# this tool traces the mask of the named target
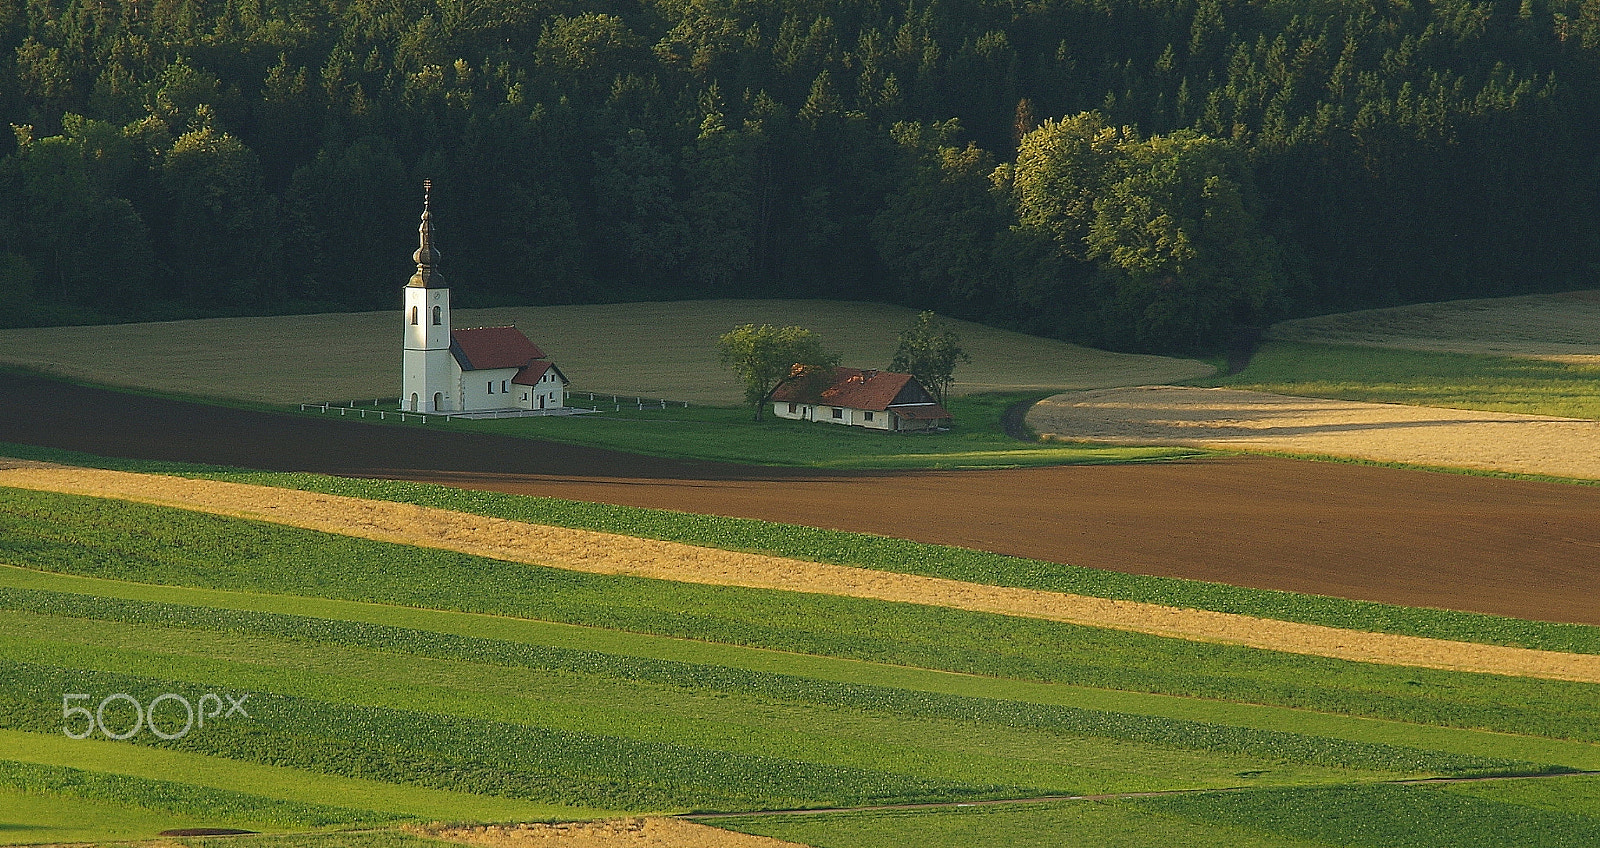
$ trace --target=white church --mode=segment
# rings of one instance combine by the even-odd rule
[[[428,413],[464,413],[558,409],[564,406],[568,378],[515,326],[451,329],[450,293],[436,269],[440,256],[432,245],[432,227],[428,196],[432,182],[425,181],[419,247],[413,256],[418,268],[404,289],[404,341],[401,410]]]

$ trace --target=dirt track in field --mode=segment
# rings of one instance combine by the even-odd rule
[[[132,396],[0,373],[0,394],[12,401],[0,419],[0,440],[118,456],[433,482],[462,487],[762,519],[902,537],[1119,571],[1210,580],[1247,586],[1600,625],[1600,489],[1267,458],[1226,458],[1132,466],[1099,466],[951,472],[829,472],[666,460],[502,437],[363,425],[311,416],[277,415]]]
[[[1149,386],[1064,393],[1043,400],[1026,413],[1026,424],[1037,433],[1075,440],[1259,450],[1352,457],[1380,461],[1600,480],[1600,421],[1543,416],[1298,397],[1232,389]]]
[[[805,848],[798,844],[769,837],[743,834],[673,818],[639,817],[604,821],[545,824],[498,825],[467,827],[429,827],[416,829],[420,836],[487,848],[686,848]]]
[[[133,473],[0,459],[0,486],[115,498],[271,522],[314,530],[591,573],[635,576],[699,584],[769,589],[942,606],[1364,662],[1600,683],[1600,657],[1363,632],[1222,613],[881,571],[738,552],[597,532],[532,524],[413,505],[219,481]]]

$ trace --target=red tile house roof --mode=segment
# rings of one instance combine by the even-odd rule
[[[528,365],[534,360],[542,360],[546,355],[514,326],[456,329],[451,334],[452,341],[450,350],[464,371],[506,368],[520,368]]]
[[[879,412],[891,410],[905,418],[919,420],[951,419],[950,413],[934,402],[934,398],[911,374],[840,367],[834,370],[831,383],[819,393],[809,392],[801,380],[783,385],[772,396],[772,401],[817,404]]]

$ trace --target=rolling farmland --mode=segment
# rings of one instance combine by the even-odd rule
[[[1560,804],[1387,783],[1401,778],[1600,770],[1600,685],[1364,664],[927,606],[563,571],[123,501],[4,489],[0,581],[0,661],[5,667],[3,810],[85,798],[125,810],[132,826],[215,826],[272,832],[432,819],[539,820],[630,814],[923,804],[1173,790],[1245,788],[1255,804],[1341,809],[1349,792],[1382,790],[1387,804],[1444,812],[1466,824],[1509,806],[1519,827],[1589,825],[1582,791]],[[1306,826],[1287,820],[1281,833],[1252,826],[1231,793],[1072,807],[1053,804],[899,813],[894,833],[946,833],[929,844],[955,845],[998,822],[1047,835],[1070,821],[1134,822],[1154,840],[1184,821],[1208,834],[1244,833],[1262,845],[1296,845]],[[118,691],[145,705],[165,693],[248,695],[249,719],[221,720],[169,743],[144,732],[119,742],[63,736],[62,691],[102,698]],[[737,828],[820,845],[871,844],[885,814],[860,813],[822,839],[798,817],[727,821]],[[23,841],[114,838],[128,829],[74,830],[64,824]],[[1549,641],[1548,627],[1499,619],[1503,637]],[[112,703],[101,723],[122,734],[135,716]],[[1593,628],[1568,628],[1567,646],[1595,652]],[[498,511],[538,508],[513,496],[493,496]]]
[[[398,310],[372,313],[197,320],[125,325],[0,330],[0,363],[23,366],[74,379],[153,391],[281,405],[395,396],[399,389],[401,326]],[[827,348],[838,351],[846,364],[886,368],[894,353],[896,334],[914,321],[917,312],[903,307],[837,301],[721,300],[683,302],[454,310],[454,327],[517,325],[567,372],[576,390],[638,394],[711,405],[736,406],[742,401],[742,386],[717,362],[716,337],[744,323],[806,326],[818,332]],[[1208,375],[1213,367],[1196,361],[1154,356],[1111,353],[955,320],[974,362],[958,373],[955,393],[1061,390],[1172,381]]]
[[[681,846],[811,845],[820,848],[1217,844],[1270,847],[1600,846],[1600,687],[1586,670],[1600,655],[1600,628],[1583,602],[1586,487],[1233,459],[1092,470],[1098,482],[1067,497],[1080,507],[1149,501],[1170,526],[1113,524],[1114,510],[1081,515],[1042,496],[1068,468],[981,472],[987,485],[1030,486],[1055,533],[1104,524],[1112,533],[1071,556],[1025,513],[970,512],[994,539],[948,544],[951,523],[864,536],[870,506],[849,521],[753,514],[775,496],[839,505],[871,488],[945,501],[968,474],[769,469],[615,455],[478,434],[364,427],[281,416],[286,432],[266,439],[261,412],[192,407],[147,397],[113,417],[32,425],[47,449],[10,445],[3,452],[26,458],[270,487],[224,509],[178,498],[152,477],[120,489],[0,489],[0,843],[108,842],[192,827],[259,831],[229,844],[263,848],[419,848],[442,839],[486,846],[624,844],[648,831]],[[1183,616],[1227,615],[1256,638],[1281,624],[1330,628],[1334,643],[1425,638],[1448,658],[1492,648],[1541,662],[1485,673],[1406,656],[1374,662],[1173,627]],[[1245,472],[1262,507],[1293,501],[1293,486],[1320,480],[1315,523],[1220,497],[1228,469]],[[1095,370],[1028,370],[1018,361],[1000,388],[1088,387]],[[1100,604],[1113,618],[1062,617],[994,604],[1039,595]],[[508,493],[301,473],[342,457],[367,476],[410,476]],[[1451,547],[1452,586],[1417,562],[1459,531],[1478,548]],[[1079,565],[1097,550],[1125,564],[1153,552],[1168,568],[1123,574]],[[720,512],[766,521],[527,496],[523,491]],[[1299,556],[1297,594],[1250,562]],[[1250,540],[1226,555],[1182,539],[1247,532]],[[1425,530],[1454,506],[1486,521]],[[49,396],[66,411],[103,396],[86,389]],[[1130,383],[1140,367],[1168,365],[1105,359]],[[855,585],[921,587],[899,595],[856,592]],[[534,822],[506,828],[449,827],[441,822]],[[491,460],[515,443],[532,446],[507,466]],[[1332,369],[1392,354],[1337,354]],[[748,577],[763,562],[787,574],[761,583]],[[1385,525],[1371,515],[1381,493],[1394,513]],[[272,472],[186,464],[195,460],[280,469]],[[623,332],[598,306],[591,326]],[[73,454],[94,438],[108,457]],[[685,815],[670,825],[634,824],[658,815]],[[1469,355],[1398,350],[1393,357]],[[316,523],[290,507],[315,503]],[[1588,367],[1565,359],[1527,367]],[[57,352],[87,347],[62,335]],[[1018,348],[1036,366],[1051,357]]]

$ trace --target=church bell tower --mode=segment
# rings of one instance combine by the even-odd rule
[[[419,231],[419,247],[413,256],[418,268],[404,288],[404,342],[402,392],[400,402],[402,410],[418,412],[447,412],[460,410],[459,387],[453,385],[450,357],[451,333],[449,290],[436,270],[440,255],[431,244],[433,235],[429,205],[432,181],[424,181],[424,204]]]

